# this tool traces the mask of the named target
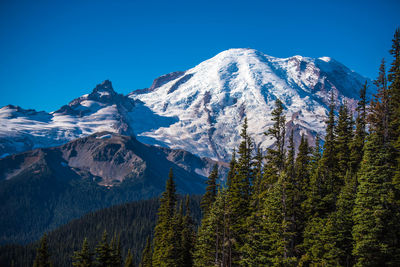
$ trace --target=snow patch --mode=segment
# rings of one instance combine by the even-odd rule
[[[331,58],[329,57],[320,57],[319,59],[326,62],[330,62],[331,60]]]

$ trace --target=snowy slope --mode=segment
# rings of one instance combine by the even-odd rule
[[[299,56],[283,59],[271,57],[251,49],[229,49],[187,71],[183,75],[145,93],[131,94],[132,99],[142,101],[146,107],[161,117],[175,118],[176,122],[170,125],[158,125],[147,131],[142,131],[139,124],[133,127],[139,139],[144,142],[161,144],[173,148],[182,148],[202,156],[226,160],[240,140],[239,133],[244,116],[248,116],[249,132],[257,144],[265,148],[273,144],[264,134],[271,125],[271,114],[276,97],[283,102],[289,129],[294,128],[297,141],[302,133],[308,134],[311,142],[316,133],[323,134],[328,102],[332,89],[338,104],[345,100],[353,107],[359,90],[366,79],[334,60],[326,57],[317,59],[307,58]]]
[[[53,113],[39,112],[32,110],[26,110],[16,106],[9,105],[0,109],[0,157],[40,147],[46,147],[60,145],[77,138],[86,136],[98,132],[107,131],[130,135],[134,134],[126,123],[123,115],[134,108],[134,101],[122,95],[117,94],[112,88],[111,82],[106,81],[96,87],[91,94],[85,95],[74,100]]]
[[[0,109],[0,157],[34,148],[60,145],[76,138],[86,136],[96,132],[106,131],[136,136],[141,142],[186,150],[197,155],[228,161],[233,148],[240,142],[239,133],[244,117],[248,117],[250,134],[257,144],[265,148],[273,143],[263,134],[272,124],[270,115],[277,97],[281,100],[285,107],[288,129],[294,129],[296,141],[304,132],[312,142],[316,133],[323,134],[328,102],[332,89],[338,105],[345,100],[354,107],[359,90],[366,79],[331,58],[326,57],[315,59],[298,56],[284,59],[272,57],[251,49],[229,49],[185,72],[174,72],[155,79],[151,87],[133,92],[127,96],[114,92],[110,81],[106,81],[96,87],[93,92],[76,99],[52,113],[38,112],[10,105]]]

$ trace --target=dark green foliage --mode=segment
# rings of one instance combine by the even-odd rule
[[[381,142],[385,143],[388,141],[389,133],[389,96],[387,88],[387,79],[385,66],[385,62],[383,59],[379,69],[379,74],[377,80],[374,82],[377,87],[378,91],[377,93],[371,101],[368,117],[369,128],[370,132],[376,133],[382,139]]]
[[[182,201],[178,210],[176,209],[177,201],[176,189],[175,186],[172,169],[171,168],[169,175],[169,179],[167,180],[165,192],[161,196],[157,222],[155,229],[153,242],[154,250],[152,256],[152,266],[192,266],[192,256],[195,239],[194,222],[190,215],[190,201],[188,196],[186,199],[186,210],[184,214],[183,209],[183,203]]]
[[[125,258],[128,250],[131,249],[135,265],[139,264],[140,257],[143,249],[146,243],[146,238],[151,235],[155,224],[157,211],[159,204],[158,199],[153,199],[129,203],[104,209],[93,213],[88,214],[79,219],[74,220],[67,224],[49,233],[48,237],[49,249],[54,265],[62,267],[71,266],[73,253],[82,249],[82,242],[86,236],[90,249],[93,253],[96,245],[101,241],[101,235],[105,229],[110,233],[114,233],[121,236],[121,246],[122,258]],[[15,266],[30,266],[35,258],[37,243],[25,246],[11,245],[0,247],[0,266],[8,266],[13,259],[15,262]],[[196,225],[198,225],[201,217],[200,206],[200,196],[191,196],[190,208]]]
[[[388,73],[388,79],[390,83],[389,87],[390,97],[390,107],[391,119],[390,126],[392,134],[391,139],[393,150],[393,163],[395,167],[395,173],[392,182],[394,188],[393,205],[395,206],[396,214],[397,221],[400,221],[400,28],[397,28],[395,32],[390,53],[393,57],[393,61],[390,69]],[[396,245],[400,248],[400,227],[397,227],[396,237],[397,235]]]
[[[235,175],[232,177],[227,189],[227,205],[228,205],[230,225],[229,226],[229,237],[231,246],[231,256],[232,264],[238,264],[239,260],[240,248],[243,245],[246,233],[246,230],[243,226],[247,217],[250,213],[251,184],[254,180],[254,176],[251,163],[252,159],[253,145],[251,140],[247,132],[248,125],[247,124],[247,118],[245,118],[241,133],[242,141],[239,146],[238,155],[239,156],[235,167]]]
[[[175,224],[174,225],[175,212],[177,201],[176,189],[172,169],[170,169],[169,177],[166,184],[166,188],[161,197],[160,202],[160,206],[158,212],[158,217],[154,235],[153,243],[154,249],[153,253],[152,260],[154,266],[177,266],[177,262],[178,257],[177,252],[178,246],[176,238],[176,232],[174,228]]]
[[[146,241],[146,244],[141,257],[141,261],[139,265],[141,267],[152,267],[152,250],[150,238],[149,236]]]
[[[112,250],[108,242],[108,236],[106,231],[104,231],[103,234],[101,242],[97,245],[96,250],[96,265],[101,267],[105,267],[112,266],[113,261],[112,256]]]
[[[347,103],[343,103],[345,104],[340,107],[339,112],[338,121],[335,130],[335,140],[336,162],[336,168],[338,172],[337,175],[343,185],[344,178],[346,174],[350,167],[350,144],[353,138],[352,134],[353,126],[352,117],[348,110]]]
[[[275,108],[272,112],[272,119],[274,122],[273,126],[264,134],[269,136],[273,139],[274,143],[274,148],[268,148],[266,157],[267,161],[267,166],[265,167],[264,174],[265,176],[263,188],[267,188],[267,184],[271,184],[277,181],[279,177],[281,171],[283,171],[285,162],[285,135],[286,133],[285,122],[286,124],[285,117],[283,114],[283,104],[278,98],[275,102]]]
[[[111,255],[111,261],[113,266],[121,266],[122,262],[121,243],[120,239],[120,235],[118,235],[118,236],[114,234],[114,236],[110,243]]]
[[[286,266],[291,266],[295,265],[296,259],[294,256],[294,252],[293,241],[295,234],[293,231],[294,225],[291,217],[291,211],[288,206],[292,204],[288,198],[288,187],[291,187],[288,181],[288,177],[286,172],[282,172],[278,181],[269,188],[265,198],[265,204],[262,215],[263,215],[263,227],[267,232],[267,236],[264,242],[266,247],[268,247],[267,256],[267,265],[277,265],[282,264]]]
[[[217,193],[217,197],[210,210],[207,216],[203,218],[198,233],[194,251],[194,266],[202,267],[215,266],[229,266],[230,262],[230,254],[229,223],[226,199],[226,189],[222,189]]]
[[[305,248],[305,253],[301,256],[299,264],[301,266],[337,266],[338,264],[334,257],[335,252],[334,247],[334,243],[335,241],[333,237],[334,233],[333,223],[333,218],[329,216],[325,218],[315,217],[309,220],[304,231],[304,242],[301,246]]]
[[[353,236],[355,243],[353,254],[354,254],[357,266],[383,266],[394,260],[394,256],[399,254],[398,248],[393,247],[396,237],[393,233],[397,226],[396,221],[394,216],[395,212],[391,209],[390,199],[393,190],[391,180],[394,170],[390,163],[390,154],[386,146],[382,143],[383,139],[379,137],[376,133],[370,135],[365,147],[365,152],[358,180],[359,185],[357,191],[355,202],[353,217],[354,223],[353,232]]]
[[[135,266],[133,262],[133,256],[130,249],[129,251],[128,249],[128,252],[127,256],[125,260],[124,267],[133,267]]]
[[[356,127],[353,139],[350,146],[351,146],[350,165],[350,170],[352,174],[356,174],[360,166],[361,161],[363,156],[363,150],[365,139],[367,135],[366,128],[366,116],[367,118],[366,108],[367,102],[366,98],[367,82],[363,86],[360,91],[360,99],[358,103],[356,111],[357,113],[356,123]]]
[[[72,264],[73,266],[82,267],[91,267],[93,262],[93,254],[90,250],[87,238],[85,238],[83,242],[82,249],[79,251],[74,252],[74,256],[72,257],[73,261]]]
[[[325,141],[323,149],[323,154],[319,164],[318,174],[317,181],[317,186],[322,202],[322,209],[318,211],[322,215],[334,209],[334,205],[336,200],[335,196],[339,193],[340,188],[344,181],[339,177],[339,169],[337,163],[338,157],[337,156],[338,151],[336,145],[335,127],[334,108],[335,108],[333,90],[332,92],[329,115],[326,124],[326,130]]]
[[[251,203],[250,207],[251,211],[255,211],[254,210],[259,208],[261,199],[261,195],[263,178],[264,172],[263,165],[263,161],[264,157],[263,156],[260,148],[258,146],[256,154],[253,160],[254,160],[253,167],[254,179],[252,193]]]
[[[201,207],[203,215],[204,216],[206,216],[215,200],[218,186],[217,181],[219,179],[218,170],[218,165],[214,165],[213,169],[211,173],[208,178],[207,183],[206,191],[202,198],[201,203]]]
[[[39,247],[37,249],[36,257],[33,264],[33,267],[49,267],[53,266],[51,262],[48,246],[47,239],[47,234],[44,234],[40,241]]]
[[[301,140],[301,142],[298,149],[298,154],[295,161],[295,172],[297,183],[298,190],[301,191],[300,201],[302,202],[305,201],[306,196],[306,192],[309,190],[308,185],[309,187],[310,177],[310,160],[311,162],[310,154],[311,150],[308,144],[307,138],[306,140],[303,134]]]
[[[394,35],[392,43],[392,47],[390,53],[393,57],[393,61],[390,68],[388,72],[389,89],[390,97],[390,113],[391,119],[390,123],[391,133],[392,134],[391,139],[396,149],[397,166],[399,167],[400,161],[400,28],[397,28]],[[397,180],[400,174],[400,168],[397,168],[397,172],[396,177]]]
[[[335,244],[334,254],[335,262],[337,262],[342,266],[352,266],[354,263],[354,258],[352,255],[353,246],[353,242],[352,231],[354,223],[352,216],[357,188],[357,179],[356,175],[352,175],[350,171],[346,174],[345,184],[338,198],[336,211],[332,214],[333,218],[333,241]]]
[[[182,225],[180,245],[181,245],[180,258],[181,258],[180,262],[180,266],[184,267],[188,267],[193,265],[193,254],[194,246],[196,238],[196,235],[194,227],[194,222],[190,215],[190,204],[189,206],[190,199],[187,195],[185,202],[185,206],[186,210],[182,221]]]
[[[229,186],[233,178],[236,173],[236,163],[237,165],[236,157],[236,153],[235,148],[232,154],[232,157],[229,166],[229,171],[227,175],[227,181],[226,183],[229,188]]]
[[[326,131],[325,140],[322,157],[321,158],[317,147],[314,153],[312,167],[312,173],[310,179],[309,189],[307,193],[307,199],[304,205],[307,213],[309,217],[320,216],[326,216],[329,212],[334,210],[336,198],[343,182],[338,175],[336,142],[334,131],[335,127],[334,106],[334,97],[332,91],[330,109],[327,122],[326,120]]]

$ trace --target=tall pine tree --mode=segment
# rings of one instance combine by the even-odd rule
[[[101,241],[99,243],[96,248],[96,262],[97,266],[103,267],[107,267],[112,266],[113,261],[112,256],[112,250],[108,242],[108,236],[107,231],[104,231],[102,237]]]
[[[93,259],[92,258],[93,254],[90,250],[87,238],[85,238],[82,245],[82,249],[79,251],[74,252],[74,256],[72,258],[73,262],[72,263],[73,266],[80,267],[91,267],[93,263]]]
[[[267,164],[265,170],[265,177],[264,181],[263,188],[267,188],[268,184],[272,184],[278,180],[280,173],[284,170],[285,158],[285,149],[286,121],[283,112],[284,107],[282,102],[278,98],[275,103],[275,108],[272,112],[272,121],[274,121],[273,126],[264,134],[271,137],[274,142],[274,148],[267,148],[267,154],[266,158],[267,160]]]
[[[374,265],[399,265],[400,261],[399,257],[400,253],[399,248],[398,232],[399,224],[398,211],[393,197],[396,191],[393,181],[396,165],[393,159],[394,151],[392,139],[390,106],[391,92],[387,90],[387,80],[384,61],[382,61],[378,78],[375,83],[378,88],[378,92],[371,104],[370,112],[368,117],[370,129],[370,134],[366,143],[364,155],[358,177],[358,184],[356,197],[353,212],[353,236],[355,243],[353,253],[357,266]]]
[[[160,199],[160,206],[158,212],[158,217],[154,235],[153,244],[154,249],[152,257],[152,262],[153,266],[179,266],[177,260],[178,260],[177,249],[179,246],[176,242],[176,231],[174,228],[175,224],[174,223],[175,211],[177,200],[176,189],[173,174],[172,167],[169,173],[169,177],[166,183],[166,189],[163,193]]]
[[[133,267],[135,266],[133,260],[133,256],[130,249],[129,248],[128,253],[125,260],[124,267]]]
[[[217,266],[231,266],[230,257],[230,248],[228,212],[226,208],[226,189],[219,189],[216,199],[206,217],[203,218],[198,233],[194,251],[194,266],[200,267]]]
[[[365,140],[367,135],[366,128],[366,119],[367,115],[366,110],[367,102],[366,97],[367,83],[366,81],[364,85],[360,90],[360,98],[356,110],[357,114],[356,123],[356,127],[353,139],[351,143],[350,166],[351,175],[355,175],[358,171],[363,155],[363,151]]]
[[[229,212],[229,217],[230,223],[229,227],[231,254],[232,264],[238,264],[240,259],[240,249],[244,243],[245,236],[247,232],[243,226],[247,217],[250,212],[251,184],[254,180],[254,176],[251,163],[252,159],[253,145],[251,140],[247,132],[248,125],[247,124],[247,118],[245,118],[241,133],[242,141],[239,146],[238,155],[239,156],[235,167],[235,174],[231,179],[228,185],[227,194],[227,200]]]
[[[218,185],[217,182],[218,178],[218,166],[219,165],[215,164],[212,171],[211,172],[206,183],[207,184],[206,191],[201,200],[201,206],[203,217],[207,216],[207,214],[209,211],[216,198]]]
[[[353,138],[352,133],[353,124],[352,121],[352,117],[348,109],[346,101],[340,108],[339,111],[338,121],[335,130],[336,137],[335,139],[336,161],[337,169],[338,173],[337,174],[341,184],[345,184],[344,183],[345,176],[350,167],[350,144]]]
[[[49,267],[53,266],[53,265],[50,259],[50,255],[48,249],[47,236],[46,232],[41,239],[40,242],[39,246],[37,249],[36,257],[34,263],[33,262],[33,267]]]
[[[152,249],[151,244],[150,237],[147,237],[146,242],[146,244],[141,256],[141,261],[139,265],[141,267],[152,267]]]

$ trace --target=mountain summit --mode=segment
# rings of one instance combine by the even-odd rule
[[[156,127],[151,131],[141,133],[136,131],[139,140],[159,142],[173,148],[183,148],[203,156],[227,160],[240,139],[239,132],[245,116],[249,120],[249,132],[257,144],[264,148],[273,144],[264,134],[272,124],[271,115],[275,101],[278,97],[284,104],[288,129],[294,129],[295,139],[299,141],[301,134],[306,134],[312,142],[317,133],[323,135],[325,119],[331,91],[333,90],[337,106],[345,101],[354,108],[359,91],[366,79],[335,60],[327,57],[315,59],[299,56],[281,59],[269,56],[252,49],[229,49],[187,71],[183,75],[173,78],[148,92],[130,95],[133,99],[141,101],[157,115],[178,118],[177,122],[167,127]]]
[[[333,90],[336,105],[346,102],[354,108],[359,91],[366,79],[330,57],[312,58],[297,56],[286,58],[276,58],[252,49],[228,49],[184,72],[175,72],[156,78],[150,88],[134,91],[126,96],[116,93],[108,80],[96,86],[91,93],[75,99],[55,112],[47,113],[7,106],[0,110],[0,157],[34,148],[59,145],[79,137],[83,137],[97,132],[106,131],[129,135],[135,135],[138,140],[145,143],[186,150],[197,155],[227,161],[240,139],[239,133],[244,117],[248,117],[250,134],[257,144],[264,148],[271,146],[272,142],[264,134],[272,125],[271,112],[278,97],[284,104],[288,130],[294,129],[296,141],[304,133],[312,143],[316,134],[324,135],[324,127],[330,95]],[[370,82],[368,94],[373,93],[374,88]]]

